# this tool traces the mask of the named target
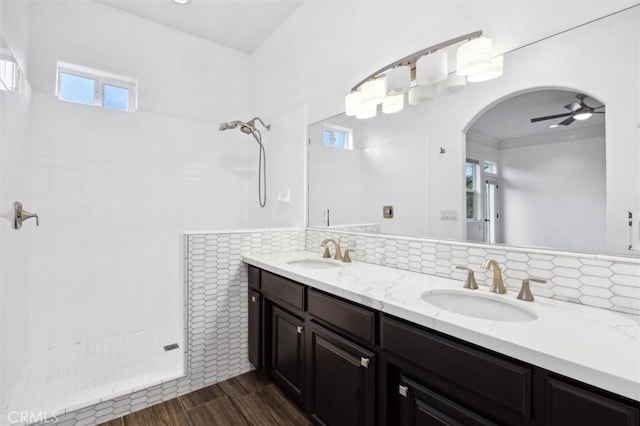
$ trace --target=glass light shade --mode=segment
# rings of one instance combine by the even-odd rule
[[[429,102],[435,99],[437,95],[437,84],[433,84],[429,85],[415,86],[410,89],[408,96],[408,103],[411,105],[419,105],[424,103]]]
[[[361,102],[364,104],[372,103],[379,104],[383,101],[386,95],[386,82],[384,78],[380,78],[368,81],[362,85],[361,90]]]
[[[448,65],[446,52],[439,51],[422,57],[416,62],[416,81],[418,85],[423,85],[436,83],[446,79],[448,72]]]
[[[438,94],[450,94],[458,92],[463,90],[466,86],[466,77],[457,75],[452,75],[442,82],[438,83]]]
[[[361,93],[359,92],[352,92],[345,96],[345,115],[350,116],[354,116],[358,114],[362,108]]]
[[[357,115],[356,113],[356,118],[361,119],[366,119],[371,118],[376,116],[377,112],[377,104],[373,102],[368,102],[370,103],[363,103],[360,111]]]
[[[490,80],[498,77],[503,74],[503,66],[504,60],[503,55],[499,55],[501,56],[496,57],[491,60],[491,65],[484,70],[474,74],[467,76],[467,82],[481,82]]]
[[[386,78],[386,84],[387,94],[392,95],[396,95],[400,94],[405,93],[409,90],[411,82],[411,68],[408,66],[399,66],[388,71]]]
[[[492,48],[492,39],[484,37],[480,37],[469,41],[460,46],[457,51],[457,74],[461,76],[466,76],[475,74],[491,66]]]
[[[573,116],[573,118],[580,121],[589,119],[592,115],[592,113],[588,110],[583,110],[585,111],[580,111],[576,112]]]
[[[404,107],[404,94],[400,94],[396,95],[388,95],[384,100],[382,104],[382,113],[388,114],[395,113],[401,111]]]

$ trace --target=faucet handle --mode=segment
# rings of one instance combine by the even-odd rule
[[[469,289],[474,289],[472,290],[478,289],[478,285],[476,279],[475,280],[475,275],[473,270],[467,267],[461,266],[456,265],[455,269],[463,270],[467,271],[467,276],[466,281],[464,285],[464,288]]]
[[[343,255],[342,260],[342,262],[346,263],[350,263],[352,262],[351,258],[349,254],[351,252],[355,253],[354,249],[348,248],[346,248]]]
[[[324,247],[323,259],[324,258],[330,258],[332,257],[328,246],[326,243],[324,243],[319,246]]]
[[[545,283],[548,281],[540,278],[534,278],[530,277],[523,280],[521,289],[517,297],[517,299],[531,302],[535,300],[533,295],[530,289],[530,282]]]

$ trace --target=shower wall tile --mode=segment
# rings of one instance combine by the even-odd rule
[[[489,286],[492,280],[492,271],[483,269],[481,265],[484,260],[490,258],[495,260],[501,265],[503,276],[510,292],[518,293],[521,285],[521,280],[530,277],[546,278],[547,284],[532,283],[532,290],[535,295],[628,313],[640,315],[640,259],[582,254],[487,245],[459,242],[349,232],[341,229],[329,228],[307,228],[306,250],[320,252],[320,242],[326,238],[336,239],[344,247],[355,248],[354,260],[461,280],[465,280],[465,272],[455,269],[456,265],[466,266],[474,270],[479,285]]]
[[[197,232],[184,234],[185,257],[185,297],[187,317],[186,368],[185,377],[169,381],[85,408],[59,415],[57,425],[70,426],[98,424],[224,380],[248,371],[252,368],[247,359],[247,269],[241,258],[242,252],[265,253],[305,250],[305,230],[300,228],[279,228],[275,229]]]

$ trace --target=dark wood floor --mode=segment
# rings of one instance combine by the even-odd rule
[[[278,390],[276,386],[258,372],[254,371],[205,388],[102,424],[102,426],[185,426],[252,425],[271,426],[290,425],[294,426],[310,424],[299,409],[294,405]]]

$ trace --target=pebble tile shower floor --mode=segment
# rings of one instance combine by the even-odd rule
[[[159,383],[163,380],[173,379],[183,374],[183,346],[180,341],[180,349],[166,352],[162,346],[177,341],[177,332],[161,329],[153,329],[52,348],[36,353],[30,360],[8,411],[57,412],[69,411],[98,403],[104,400],[111,398]]]

